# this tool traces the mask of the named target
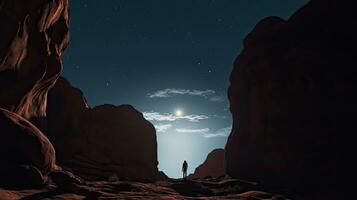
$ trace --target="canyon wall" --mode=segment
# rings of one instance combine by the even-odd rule
[[[45,182],[47,174],[57,168],[55,153],[58,157],[57,164],[86,178],[93,179],[107,179],[114,176],[120,179],[137,180],[155,180],[158,175],[157,164],[157,151],[156,134],[153,125],[144,119],[142,114],[129,105],[114,106],[110,105],[103,105],[93,108],[89,107],[81,91],[72,87],[69,83],[63,79],[57,80],[61,74],[62,66],[61,58],[69,41],[69,9],[68,0],[0,0],[0,65],[0,133],[1,141],[0,154],[3,158],[0,168],[1,179],[0,184],[9,185],[11,181],[15,184],[28,181],[29,185],[35,185],[34,181],[39,185]],[[12,180],[4,180],[5,175]]]
[[[350,165],[354,143],[353,136],[357,129],[356,123],[357,105],[357,87],[356,36],[356,23],[353,2],[332,0],[313,0],[286,20],[276,17],[269,17],[260,21],[244,40],[244,48],[234,63],[234,68],[231,74],[228,93],[233,120],[233,128],[226,145],[226,168],[227,174],[233,177],[254,181],[273,189],[279,188],[285,192],[302,193],[308,193],[319,198],[321,194],[327,195],[331,193],[337,194],[340,189],[349,185],[347,178],[352,171]]]
[[[61,57],[69,41],[68,30],[69,19],[68,6],[68,0],[31,0],[27,1],[13,0],[0,0],[0,27],[2,27],[0,34],[0,106],[16,113],[28,119],[41,117],[45,117],[47,92],[52,87],[62,70]]]
[[[55,155],[55,151],[51,143],[43,133],[29,121],[45,117],[46,113],[47,92],[54,84],[62,69],[61,57],[68,42],[68,25],[69,21],[67,0],[30,0],[26,1],[14,0],[0,0],[0,126],[0,155],[1,159],[0,172],[0,185],[10,187],[40,187],[46,182],[48,174],[53,170],[57,170]]]

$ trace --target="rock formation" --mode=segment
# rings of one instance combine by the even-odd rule
[[[0,106],[16,113],[28,119],[36,118],[45,116],[47,92],[55,82],[62,70],[61,57],[68,42],[68,25],[69,21],[68,10],[68,0],[30,0],[26,1],[16,0],[0,0],[0,27],[2,27],[0,34]]]
[[[80,90],[72,88],[69,83],[63,80],[58,81],[50,96],[51,102],[46,101],[48,92],[54,85],[62,70],[61,57],[68,43],[68,25],[69,21],[68,0],[30,0],[25,2],[17,0],[0,0],[0,27],[4,27],[0,33],[0,107],[7,110],[1,110],[0,124],[2,141],[1,154],[7,159],[3,166],[2,172],[14,176],[13,170],[18,170],[20,174],[28,173],[46,176],[50,171],[55,162],[54,150],[49,140],[53,143],[58,152],[60,164],[70,167],[79,174],[88,177],[105,178],[115,175],[122,179],[151,180],[157,176],[157,149],[155,129],[142,115],[132,107],[127,105],[118,106],[106,105],[96,107],[92,109],[88,106],[83,95]],[[38,130],[31,122],[39,128]],[[49,141],[44,135],[48,136]]]
[[[355,11],[352,2],[332,0],[313,0],[286,21],[276,17],[269,17],[258,23],[252,32],[248,34],[244,42],[244,49],[236,59],[230,79],[230,86],[228,92],[233,120],[233,129],[226,145],[226,164],[227,174],[233,177],[260,182],[272,188],[280,188],[286,191],[301,194],[315,195],[315,199],[321,199],[321,195],[337,194],[340,189],[348,184],[346,178],[352,170],[349,163],[352,157],[353,136],[357,131],[356,120],[357,108],[356,49],[356,21],[354,15]]]
[[[55,161],[55,150],[50,142],[39,129],[34,126],[29,120],[35,120],[45,116],[47,93],[58,77],[62,68],[60,58],[68,42],[68,0],[62,0],[30,0],[26,1],[14,0],[0,0],[0,125],[0,155],[1,159],[0,172],[0,184],[5,186],[24,187],[40,186],[44,183],[49,172],[56,168]]]
[[[155,129],[152,124],[144,119],[142,114],[129,105],[114,106],[112,105],[103,105],[91,108],[87,104],[85,98],[80,90],[72,87],[67,80],[61,78],[57,82],[53,89],[49,92],[47,112],[47,134],[57,150],[58,162],[72,169],[78,174],[93,179],[107,179],[112,176],[116,176],[121,180],[125,179],[134,180],[154,180],[158,174],[157,163],[157,146]]]
[[[188,178],[192,179],[199,178],[211,177],[216,178],[221,176],[225,174],[225,169],[224,165],[225,161],[225,158],[224,153],[225,155],[224,149],[215,149],[209,153],[205,161],[195,169],[194,173],[189,176]]]
[[[42,134],[40,130],[33,126],[30,122],[13,112],[0,108],[0,125],[1,129],[0,134],[0,156],[1,160],[0,171],[0,185],[10,187],[40,187],[46,180],[46,176],[53,170],[57,168],[55,162],[55,151],[52,145],[46,137]]]

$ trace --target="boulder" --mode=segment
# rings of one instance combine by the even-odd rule
[[[352,171],[350,164],[353,153],[354,134],[357,130],[356,122],[357,108],[357,71],[356,52],[355,48],[357,44],[356,31],[357,22],[354,18],[354,7],[352,2],[332,0],[312,0],[286,21],[275,17],[270,17],[259,22],[245,40],[243,50],[234,63],[234,68],[231,74],[228,93],[233,120],[233,128],[225,148],[227,174],[233,177],[258,182],[270,188],[284,190],[284,193],[306,194],[317,199],[322,199],[321,194],[331,197],[335,195],[341,197],[338,191],[347,185],[352,185],[347,178]]]
[[[62,70],[61,57],[69,39],[68,34],[68,24],[69,20],[68,5],[68,0],[29,0],[25,1],[19,0],[0,0],[0,27],[2,27],[0,33],[0,106],[16,113],[28,119],[37,119],[45,116],[47,94],[48,90],[52,87]]]
[[[225,158],[224,153],[225,155],[224,149],[215,149],[209,153],[205,161],[195,169],[194,173],[187,177],[191,179],[209,177],[216,178],[220,177],[225,174],[225,169],[224,165],[225,161]]]
[[[1,127],[0,136],[1,137],[0,144],[0,155],[1,159],[0,172],[0,185],[8,187],[39,187],[43,185],[46,180],[47,175],[53,170],[57,169],[55,162],[55,151],[51,143],[43,134],[43,133],[28,121],[17,114],[7,110],[0,108],[0,129]]]
[[[108,180],[108,178],[113,176],[117,177],[121,180],[153,180],[157,178],[158,174],[157,163],[157,146],[155,129],[151,123],[144,119],[142,114],[129,105],[124,105],[116,106],[108,104],[90,108],[86,102],[85,98],[80,90],[72,87],[65,79],[61,78],[57,82],[53,89],[49,92],[47,112],[48,134],[50,139],[57,150],[58,162],[70,168],[76,173],[90,179],[97,179]]]

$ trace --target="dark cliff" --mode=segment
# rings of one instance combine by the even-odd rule
[[[226,147],[226,166],[227,174],[234,177],[259,182],[268,187],[298,194],[307,194],[318,199],[330,194],[338,196],[343,185],[348,185],[347,177],[351,171],[349,162],[352,157],[353,137],[357,130],[356,121],[357,107],[356,103],[357,97],[357,65],[355,57],[356,53],[356,24],[353,2],[332,0],[313,0],[298,11],[286,21],[276,17],[269,17],[258,23],[244,41],[244,49],[235,61],[233,70],[231,74],[228,93],[233,120],[233,129],[229,137]]]

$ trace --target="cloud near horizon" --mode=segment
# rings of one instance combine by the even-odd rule
[[[153,126],[155,127],[155,128],[157,132],[159,132],[163,133],[167,131],[168,129],[172,128],[172,125],[170,124],[158,124]]]
[[[231,130],[231,127],[227,127],[219,129],[218,130],[214,132],[210,132],[210,130],[209,128],[195,129],[177,128],[174,130],[179,133],[192,133],[201,134],[203,137],[208,138],[222,137],[226,137],[230,134]]]
[[[158,112],[143,112],[144,118],[150,121],[174,121],[176,120],[183,119],[187,120],[191,122],[199,122],[200,120],[209,119],[209,117],[205,115],[187,115],[179,116],[172,114],[167,113],[161,114]]]
[[[229,136],[230,133],[232,128],[230,125],[229,127],[227,127],[219,129],[216,131],[212,133],[207,133],[203,135],[206,138],[222,137],[226,137]]]
[[[176,132],[183,133],[206,133],[210,130],[209,128],[197,129],[188,129],[182,128],[178,128],[174,130],[176,130]]]
[[[183,95],[194,96],[203,97],[213,102],[223,102],[224,100],[225,99],[221,96],[216,95],[216,91],[208,89],[206,90],[192,90],[188,89],[172,88],[165,88],[167,89],[159,90],[158,90],[152,93],[148,93],[147,96],[147,97],[152,98],[167,98],[172,97],[178,95]]]
[[[221,96],[213,96],[209,98],[209,101],[216,102],[224,102],[224,98]]]

